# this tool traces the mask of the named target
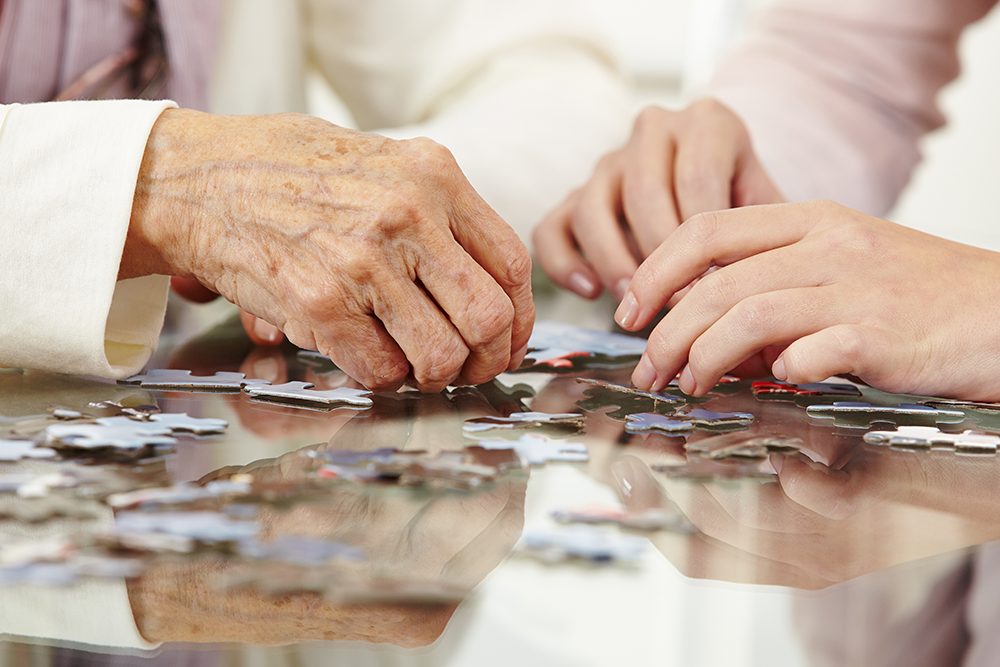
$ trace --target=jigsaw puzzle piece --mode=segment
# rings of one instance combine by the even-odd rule
[[[540,435],[522,435],[518,440],[483,440],[478,442],[476,446],[489,450],[515,450],[519,456],[529,465],[542,465],[551,461],[570,462],[584,462],[589,460],[589,450],[585,444],[552,441]]]
[[[340,387],[329,390],[317,390],[312,383],[297,381],[276,385],[247,385],[243,390],[252,400],[283,404],[292,407],[304,407],[316,409],[330,409],[341,408],[364,409],[370,408],[373,404],[371,391]]]
[[[211,376],[194,376],[190,370],[165,369],[151,369],[142,374],[117,381],[121,384],[140,386],[145,389],[167,391],[200,391],[223,392],[237,392],[246,386],[269,385],[269,381],[257,379],[247,379],[243,373],[233,372],[218,372]]]
[[[682,434],[691,432],[695,426],[692,422],[679,420],[672,417],[655,413],[639,413],[625,415],[625,430],[630,433],[639,433],[655,431],[672,435]]]
[[[932,407],[925,405],[901,403],[895,406],[876,406],[862,402],[836,402],[832,404],[816,404],[806,408],[808,416],[818,419],[832,419],[835,426],[847,428],[869,428],[874,422],[885,422],[901,426],[932,426],[939,423],[948,424],[961,423],[966,417],[962,411]]]
[[[577,377],[576,382],[590,385],[613,392],[649,399],[655,402],[670,406],[678,406],[685,404],[685,399],[675,395],[662,392],[658,392],[641,390],[631,385],[627,385],[595,379]],[[593,395],[593,393],[588,393],[588,395]]]
[[[525,361],[519,371],[542,369],[569,369],[595,361],[608,361],[612,363],[624,363],[629,360],[638,358],[645,349],[646,341],[642,338],[582,328],[569,324],[551,321],[542,321],[536,323],[528,343],[528,351]]]
[[[729,430],[743,428],[754,422],[754,415],[742,412],[722,413],[699,409],[689,409],[676,412],[673,416],[674,420],[687,421],[700,429],[709,430]]]
[[[750,435],[742,433],[731,433],[695,441],[688,441],[685,445],[686,451],[690,454],[713,460],[737,460],[756,461],[766,459],[772,454],[789,455],[800,451],[803,441],[797,437],[782,435]]]
[[[180,432],[188,432],[197,435],[220,434],[228,427],[228,422],[222,419],[214,418],[199,418],[191,417],[184,413],[168,413],[166,414],[153,414],[149,416],[149,421],[169,428],[173,433]]]
[[[118,418],[103,418],[96,423],[84,423],[54,424],[45,429],[47,444],[56,449],[66,447],[78,449],[91,449],[108,448],[126,450],[139,450],[148,447],[173,447],[177,442],[170,434],[170,428],[149,422],[141,422],[120,417]],[[111,423],[100,423],[103,419]],[[124,420],[127,424],[117,421]]]
[[[886,445],[894,449],[914,451],[930,451],[934,449],[950,450],[959,455],[978,456],[995,456],[1000,445],[1000,435],[968,430],[961,433],[945,433],[935,427],[923,426],[901,426],[895,431],[871,431],[864,435],[865,442],[878,445]]]

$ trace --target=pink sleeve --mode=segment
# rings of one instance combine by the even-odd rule
[[[759,156],[781,190],[792,200],[828,198],[871,214],[884,215],[894,203],[920,158],[918,139],[945,122],[935,102],[938,91],[959,74],[957,43],[964,27],[984,16],[998,0],[777,0],[755,17],[744,43],[726,59],[704,93],[730,106],[746,123]]]

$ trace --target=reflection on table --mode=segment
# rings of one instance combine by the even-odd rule
[[[1000,579],[1000,533],[997,458],[944,451],[904,451],[863,442],[866,430],[808,417],[802,402],[755,398],[749,381],[731,382],[705,398],[666,407],[649,398],[601,393],[578,376],[628,385],[629,365],[571,366],[504,376],[492,384],[424,396],[411,391],[374,396],[370,409],[306,410],[254,401],[243,393],[162,392],[92,380],[13,370],[0,371],[0,438],[26,438],[57,421],[54,407],[96,420],[135,406],[230,422],[221,436],[177,436],[177,446],[130,454],[58,449],[58,456],[0,463],[0,568],[7,580],[0,621],[35,645],[8,643],[1,650],[65,665],[92,653],[110,662],[117,630],[101,634],[91,628],[114,625],[115,599],[139,635],[139,642],[118,641],[153,662],[231,664],[295,655],[309,664],[339,658],[402,664],[501,664],[516,657],[527,664],[621,664],[625,661],[711,665],[736,653],[747,664],[988,664],[1000,658],[995,640],[1000,598],[992,589]],[[323,388],[354,385],[339,370],[286,349],[253,349],[231,322],[174,349],[169,365],[203,375],[232,370],[276,383],[303,379]],[[521,534],[567,531],[553,516],[609,524],[597,528],[609,540],[638,540],[648,547],[633,555],[584,545],[576,555],[528,548]],[[733,429],[692,428],[680,434],[630,432],[625,413],[692,410],[753,414],[753,423]],[[515,441],[525,433],[585,447],[589,461],[532,465],[513,449],[489,449],[482,438]],[[529,412],[583,414],[583,425],[476,434],[462,426],[469,419]],[[798,443],[789,450],[715,460],[709,455],[734,442],[774,440]],[[969,408],[945,430],[1000,431],[998,414]],[[862,388],[862,399],[879,406],[918,401]],[[424,652],[383,654],[378,647],[388,644]],[[362,479],[352,472],[362,463],[379,471]],[[63,641],[109,645],[53,649]],[[54,567],[76,559],[73,574]],[[359,465],[344,452],[366,452]],[[712,640],[721,634],[733,639],[728,647]]]

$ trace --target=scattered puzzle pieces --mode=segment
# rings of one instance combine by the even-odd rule
[[[561,431],[577,432],[583,428],[585,420],[583,415],[576,413],[556,413],[523,412],[511,414],[507,417],[483,417],[466,420],[462,427],[463,432],[470,435],[501,429],[509,430],[514,429],[546,428]]]
[[[220,434],[227,428],[228,424],[226,420],[214,418],[199,418],[191,417],[184,413],[169,413],[167,414],[153,414],[149,416],[149,421],[168,428],[173,432],[188,432],[197,435]]]
[[[625,430],[630,433],[639,433],[656,431],[672,435],[684,434],[694,430],[695,426],[692,422],[679,420],[672,417],[655,413],[639,413],[625,415]]]
[[[872,431],[864,434],[864,440],[870,444],[887,445],[894,449],[917,451],[946,450],[953,451],[959,455],[984,456],[995,456],[1000,445],[1000,435],[968,430],[961,433],[945,433],[935,427],[923,426],[901,426],[895,431]]]
[[[246,386],[269,385],[269,381],[257,379],[247,379],[243,373],[233,372],[218,372],[211,376],[195,376],[188,370],[166,369],[152,369],[143,374],[130,377],[119,381],[120,384],[137,385],[145,389],[158,390],[181,391],[237,392]]]
[[[541,436],[528,434],[522,436],[517,440],[483,440],[478,442],[478,446],[490,450],[514,450],[530,465],[542,465],[551,461],[574,462],[584,462],[589,460],[589,453],[586,445],[578,443],[556,442]]]
[[[317,390],[312,383],[297,381],[276,385],[247,385],[243,391],[254,400],[276,403],[288,404],[292,406],[331,409],[343,407],[357,409],[370,408],[373,404],[370,391],[341,387],[330,390]]]
[[[874,406],[868,403],[858,402],[836,402],[831,405],[827,404],[812,405],[806,408],[808,416],[820,419],[832,419],[835,426],[847,428],[869,428],[874,422],[886,422],[901,426],[932,426],[939,423],[950,424],[963,422],[966,417],[964,413],[958,410],[939,409],[924,405],[902,403],[895,406]]]
[[[619,509],[600,506],[588,506],[573,510],[556,510],[551,513],[552,518],[559,523],[566,524],[613,524],[629,529],[645,531],[663,530],[682,533],[692,533],[696,529],[680,512],[659,508],[651,508],[642,512],[627,513]]]
[[[177,441],[169,435],[172,431],[168,427],[149,422],[140,422],[123,417],[105,418],[108,421],[120,419],[130,423],[82,423],[54,424],[45,429],[47,444],[54,448],[96,449],[107,448],[126,450],[140,450],[149,447],[173,447]]]
[[[615,562],[636,562],[643,554],[648,544],[646,539],[630,535],[620,535],[591,525],[575,525],[568,527],[549,529],[526,529],[522,534],[521,544],[525,552],[547,563],[557,563],[573,559],[580,559],[596,564],[609,564]]]
[[[525,362],[518,371],[541,369],[566,369],[595,364],[619,365],[633,361],[639,357],[645,349],[646,341],[642,338],[587,329],[564,323],[549,321],[535,323],[528,345],[528,351]]]

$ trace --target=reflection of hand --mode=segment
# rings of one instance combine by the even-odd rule
[[[668,313],[650,336],[647,349],[632,378],[638,387],[662,388],[682,367],[681,388],[690,394],[703,395],[723,373],[738,367],[737,374],[767,373],[768,361],[775,376],[796,383],[820,381],[834,374],[850,373],[885,391],[984,400],[1000,399],[1000,329],[996,325],[1000,300],[1000,259],[995,253],[936,238],[823,201],[722,211],[693,218],[671,235],[638,271],[616,317],[626,329],[640,329],[677,293],[713,266],[722,267],[702,278]]]
[[[343,575],[354,585],[388,580],[418,586],[442,586],[450,590],[470,590],[496,567],[518,538],[523,522],[526,479],[513,476],[501,479],[489,490],[472,494],[380,494],[352,484],[333,487],[326,496],[299,503],[288,512],[264,506],[258,511],[262,540],[267,542],[291,535],[355,544],[365,550],[366,560],[343,564]],[[233,561],[197,560],[187,563],[158,563],[140,578],[129,582],[130,597],[138,628],[150,641],[241,642],[256,644],[281,644],[319,639],[386,642],[408,647],[428,645],[437,639],[455,609],[455,603],[387,603],[335,604],[315,594],[299,593],[271,597],[246,587],[224,593],[218,589],[219,576],[240,576],[244,567]],[[302,484],[315,462],[298,451],[264,464],[252,464],[246,468],[260,484]]]
[[[689,576],[785,585],[803,588],[820,588],[890,566],[1000,538],[994,519],[998,508],[992,492],[1000,481],[996,468],[953,456],[903,453],[861,444],[846,447],[841,439],[816,437],[808,444],[820,456],[817,462],[802,454],[786,457],[772,456],[771,461],[778,473],[778,484],[701,484],[664,480],[666,492],[700,531],[683,554],[668,546],[662,550]],[[612,467],[629,509],[637,511],[661,502],[664,490],[645,464],[632,456],[621,457]]]
[[[193,277],[255,315],[277,325],[293,343],[328,354],[353,377],[375,390],[398,387],[410,373],[418,388],[434,392],[455,381],[484,382],[518,361],[534,322],[529,280],[530,258],[514,232],[477,196],[445,149],[425,139],[402,142],[340,128],[307,116],[221,117],[184,110],[166,110],[154,126],[143,160],[120,277],[160,273]]]
[[[741,206],[784,201],[756,159],[743,124],[726,106],[707,98],[678,113],[651,107],[640,113],[629,141],[623,148],[607,155],[600,161],[591,180],[550,214],[534,231],[534,247],[540,263],[555,283],[586,298],[596,298],[604,286],[620,301],[639,263],[651,254],[680,223],[695,214]]]

